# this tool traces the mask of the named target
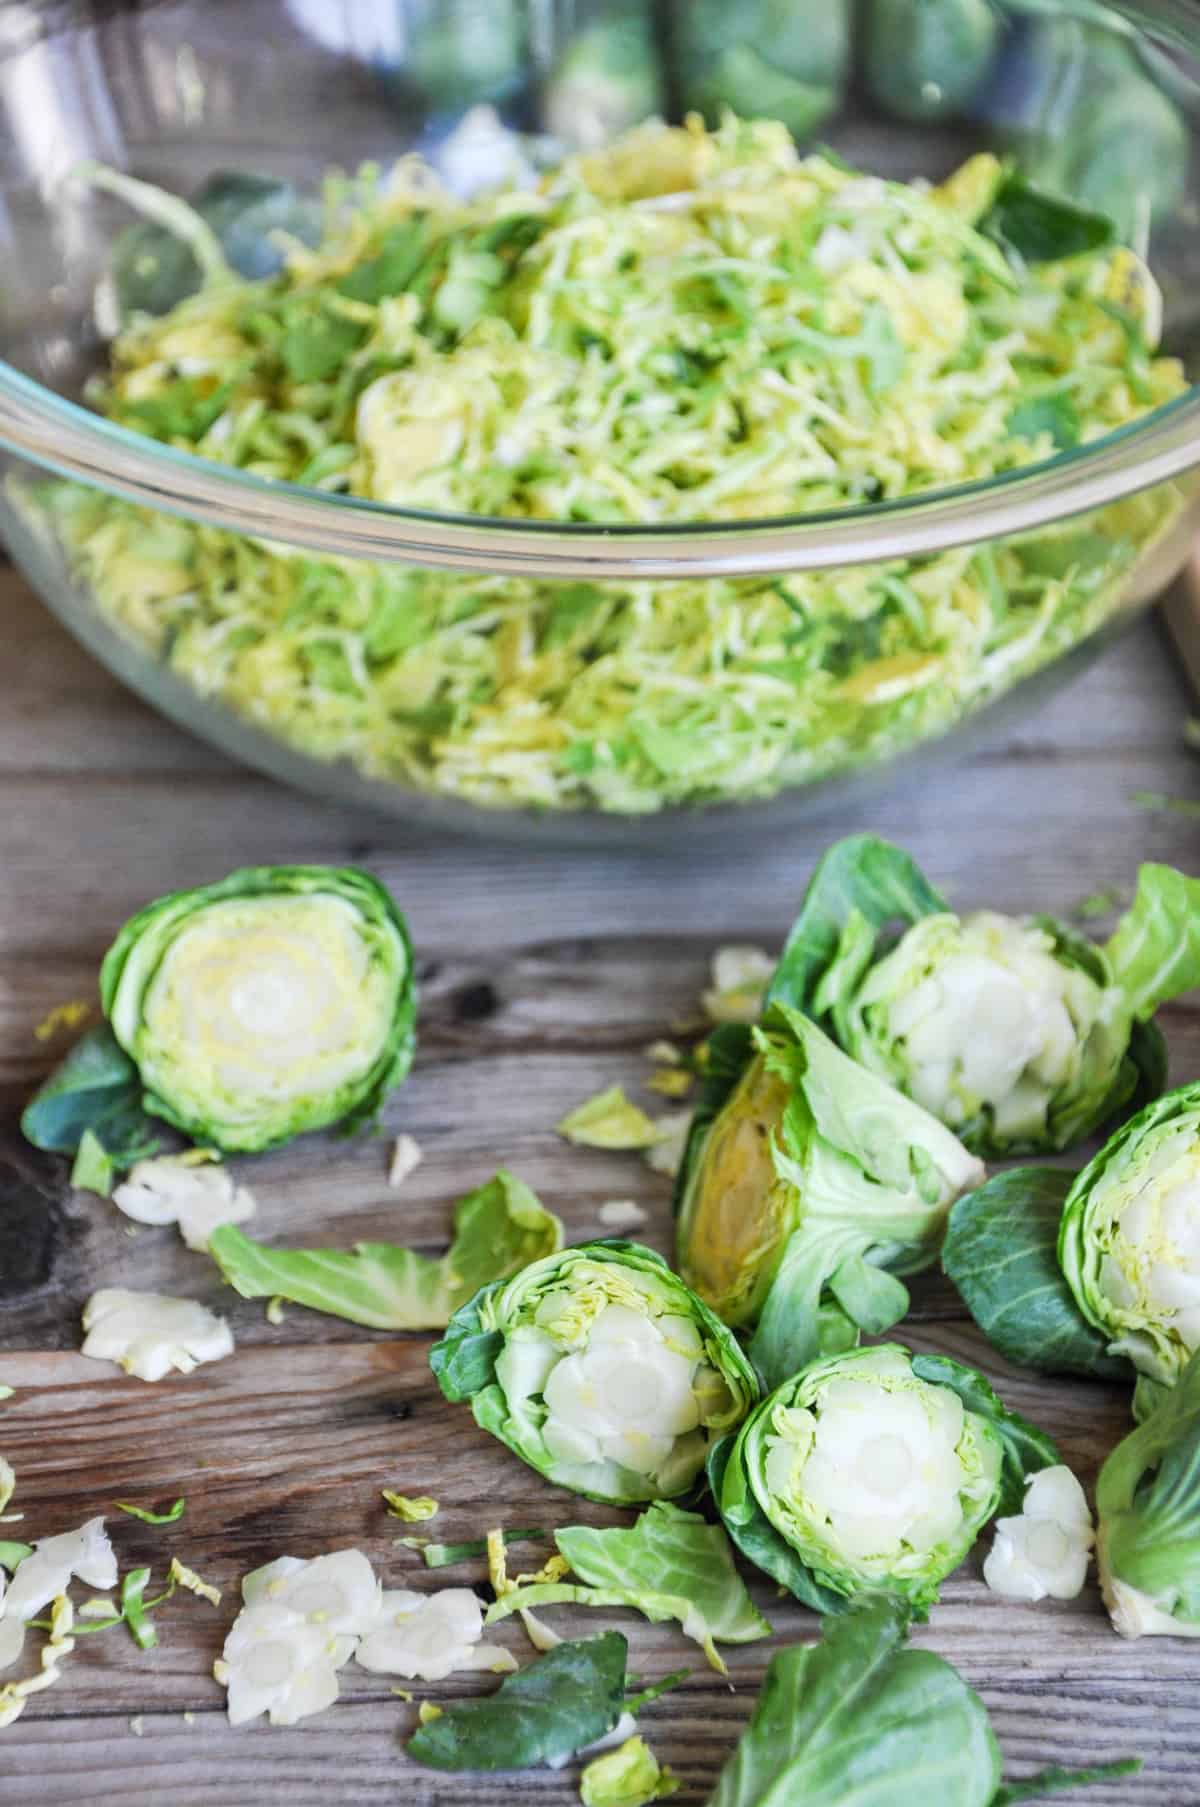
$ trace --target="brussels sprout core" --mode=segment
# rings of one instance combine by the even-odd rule
[[[100,988],[113,1033],[139,1069],[148,1107],[180,1127],[225,1149],[258,1150],[302,1131],[371,1114],[385,1091],[403,1076],[412,1054],[412,964],[403,921],[386,891],[367,875],[346,869],[250,868],[214,885],[173,895],[147,907],[126,925],[103,964]]]
[[[959,1542],[982,1489],[987,1496],[1000,1463],[989,1447],[984,1457],[957,1394],[915,1379],[901,1355],[875,1364],[871,1379],[835,1379],[813,1390],[809,1406],[775,1408],[766,1466],[767,1512],[781,1531],[790,1531],[816,1547],[826,1545],[882,1573],[897,1562],[909,1566],[926,1561],[948,1542]]]
[[[872,968],[856,999],[853,1050],[861,1060],[892,1078],[917,1101],[954,1128],[973,1124],[985,1116],[997,1140],[1043,1136],[1051,1107],[1064,1092],[1077,1087],[1098,1055],[1102,1091],[1120,1060],[1128,1034],[1113,1035],[1109,1022],[1117,1013],[1117,999],[1086,972],[1056,957],[1054,938],[1039,925],[991,912],[980,912],[960,919],[948,914],[926,916],[907,931],[893,951]]]
[[[536,1311],[536,1325],[516,1330],[496,1363],[496,1374],[512,1409],[518,1409],[535,1389],[540,1391],[547,1411],[541,1434],[548,1453],[562,1470],[591,1469],[593,1485],[604,1465],[614,1465],[674,1491],[681,1475],[698,1473],[706,1450],[701,1417],[730,1408],[728,1388],[706,1360],[698,1330],[685,1318],[669,1315],[654,1317],[620,1303],[604,1304],[586,1328],[569,1323],[570,1299],[551,1292]]]

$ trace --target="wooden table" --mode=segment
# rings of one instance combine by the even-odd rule
[[[311,1140],[239,1168],[260,1198],[259,1235],[299,1243],[389,1239],[440,1250],[454,1199],[505,1163],[533,1185],[577,1240],[597,1232],[600,1202],[632,1195],[651,1211],[649,1241],[668,1247],[668,1186],[635,1157],[568,1148],[551,1129],[567,1108],[610,1082],[639,1093],[645,1044],[694,1014],[712,949],[725,940],[778,945],[816,855],[841,832],[874,827],[909,847],[960,903],[1067,911],[1086,894],[1130,881],[1139,858],[1167,859],[1200,871],[1200,822],[1136,805],[1136,790],[1196,795],[1197,764],[1180,739],[1187,701],[1157,627],[1149,622],[1025,727],[956,769],[910,781],[861,809],[833,812],[746,858],[592,857],[431,842],[284,792],[165,725],[98,670],[10,575],[0,578],[5,703],[0,739],[0,1379],[18,1390],[0,1410],[0,1448],[17,1468],[24,1534],[49,1535],[107,1510],[122,1564],[184,1559],[227,1590],[220,1610],[181,1595],[160,1613],[160,1647],[142,1655],[120,1629],[81,1643],[62,1680],[0,1737],[0,1802],[162,1807],[373,1807],[576,1801],[574,1773],[448,1779],[408,1764],[401,1745],[416,1716],[380,1679],[348,1666],[339,1705],[294,1729],[229,1728],[210,1668],[233,1614],[240,1574],[274,1556],[361,1546],[390,1585],[433,1584],[381,1508],[380,1486],[440,1497],[439,1535],[460,1539],[496,1523],[612,1522],[615,1516],[552,1490],[440,1398],[427,1373],[427,1338],[377,1336],[295,1308],[274,1328],[259,1304],[239,1301],[168,1229],[135,1232],[109,1203],[64,1190],[61,1173],[23,1148],[13,1129],[20,1102],[53,1057],[32,1029],[55,1003],[92,992],[99,958],[120,921],[146,899],[256,861],[361,861],[383,876],[408,912],[423,971],[421,1048],[414,1076],[386,1110],[386,1131],[415,1133],[426,1159],[399,1194],[384,1184],[389,1143]],[[1181,1640],[1120,1641],[1110,1630],[1093,1586],[1074,1604],[1017,1608],[985,1592],[976,1556],[953,1578],[918,1640],[954,1659],[988,1700],[1011,1772],[1138,1752],[1146,1772],[1082,1797],[1097,1807],[1184,1807],[1200,1798],[1200,1648]],[[197,1295],[229,1314],[238,1340],[234,1358],[153,1387],[78,1355],[80,1305],[95,1287],[112,1283]],[[1127,1399],[1099,1385],[1043,1382],[1007,1369],[974,1332],[942,1280],[918,1282],[911,1343],[980,1363],[1011,1403],[1046,1426],[1086,1481],[1127,1425]],[[683,1778],[680,1806],[703,1802],[748,1713],[773,1642],[729,1651],[730,1683],[703,1669],[644,1715],[644,1732]],[[677,1633],[621,1614],[592,1616],[588,1628],[621,1623],[637,1673],[658,1677],[694,1655]],[[1200,1074],[1200,1013],[1193,1002],[1164,1012],[1176,1082]],[[115,1499],[162,1503],[186,1495],[183,1522],[157,1530],[111,1512]],[[755,1584],[781,1641],[814,1636],[814,1618]],[[415,1691],[440,1699],[493,1684],[468,1677]],[[523,1634],[502,1629],[524,1661]]]

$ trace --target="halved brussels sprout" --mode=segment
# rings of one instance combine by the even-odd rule
[[[1081,1312],[1108,1340],[1109,1353],[1126,1356],[1144,1377],[1167,1386],[1173,1385],[1200,1344],[1200,1082],[1166,1094],[1125,1125],[1077,1176],[1064,1202],[1059,1241],[1059,1261]]]
[[[169,895],[145,907],[124,926],[104,960],[99,977],[102,1003],[114,1036],[138,1068],[146,1108],[195,1138],[229,1151],[259,1151],[305,1131],[338,1123],[350,1127],[369,1119],[409,1070],[414,1044],[415,997],[412,956],[404,918],[385,888],[364,871],[314,867],[248,867],[216,883]]]
[[[940,1582],[963,1560],[984,1525],[1001,1506],[1019,1511],[1028,1475],[1059,1460],[1051,1440],[1005,1408],[981,1375],[944,1357],[913,1355],[900,1345],[882,1345],[826,1358],[778,1387],[712,1455],[709,1474],[724,1523],[743,1553],[804,1602],[822,1611],[841,1611],[852,1596],[867,1592],[903,1596],[920,1616],[937,1597]]]
[[[453,1316],[445,1336],[431,1351],[431,1366],[448,1400],[470,1401],[476,1421],[547,1479],[588,1497],[619,1505],[685,1494],[702,1470],[711,1442],[740,1423],[760,1391],[751,1368],[731,1334],[655,1253],[634,1243],[613,1240],[586,1243],[532,1264],[512,1279],[485,1287]]]
[[[802,1010],[826,1026],[845,1050],[935,1113],[979,1154],[999,1157],[1069,1148],[1110,1118],[1161,1091],[1166,1075],[1164,1044],[1149,1020],[1160,1003],[1200,983],[1200,881],[1159,864],[1140,868],[1136,900],[1102,948],[1052,916],[1013,917],[990,911],[957,917],[905,853],[874,836],[857,836],[834,845],[817,866],[767,996]]]
[[[952,1201],[983,1178],[983,1167],[941,1123],[879,1078],[857,1066],[811,1022],[784,1004],[769,1012],[761,1030],[722,1029],[710,1040],[710,1074],[696,1112],[677,1187],[678,1263],[685,1280],[729,1325],[758,1327],[750,1352],[768,1387],[786,1379],[817,1355],[852,1346],[860,1329],[878,1335],[905,1315],[909,1296],[896,1275],[920,1270],[936,1260]]]

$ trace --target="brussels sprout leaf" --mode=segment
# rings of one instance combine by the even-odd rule
[[[678,1618],[686,1634],[702,1645],[712,1667],[725,1670],[714,1642],[744,1643],[770,1634],[770,1626],[756,1609],[734,1564],[727,1537],[721,1526],[665,1501],[656,1501],[631,1528],[599,1530],[583,1526],[566,1527],[554,1533],[558,1550],[584,1585],[537,1584],[502,1595],[488,1614],[488,1623],[523,1607],[569,1602],[582,1605],[626,1605],[645,1614],[651,1621]]]
[[[1039,1801],[1048,1795],[1107,1781],[1138,1773],[1142,1767],[1142,1759],[1130,1758],[1083,1769],[1068,1769],[1055,1765],[1021,1781],[1003,1785],[993,1798],[990,1807],[1016,1807],[1017,1803]]]
[[[614,1728],[625,1706],[627,1642],[622,1634],[609,1630],[598,1637],[562,1643],[504,1681],[494,1694],[449,1705],[438,1718],[420,1727],[407,1744],[408,1754],[420,1764],[445,1771],[505,1771],[565,1760]]]
[[[982,1332],[1007,1360],[1048,1373],[1073,1373],[1108,1379],[1130,1378],[1130,1364],[1107,1353],[1108,1339],[1082,1316],[1059,1264],[1057,1250],[1062,1207],[1075,1175],[1049,1168],[1017,1168],[998,1175],[954,1204],[943,1250],[943,1266]]]
[[[1061,1458],[1053,1441],[1040,1429],[1006,1407],[980,1373],[941,1355],[917,1354],[912,1357],[912,1372],[920,1379],[949,1388],[958,1394],[966,1408],[990,1423],[1003,1445],[1002,1491],[997,1510],[1002,1514],[1020,1514],[1029,1477],[1043,1468],[1057,1464]]]
[[[1010,173],[1001,184],[989,211],[980,223],[981,230],[1027,264],[1064,260],[1106,247],[1115,240],[1115,229],[1109,217],[1076,206],[1066,200],[1042,191],[1016,174]]]
[[[1107,1458],[1097,1482],[1098,1560],[1105,1597],[1117,1629],[1129,1637],[1151,1632],[1200,1637],[1200,1351],[1191,1358],[1175,1386],[1163,1394],[1155,1409]]]
[[[136,1069],[106,1024],[90,1030],[76,1043],[26,1107],[20,1122],[24,1135],[35,1147],[56,1152],[76,1154],[87,1130],[115,1167],[123,1168],[154,1152],[160,1145],[155,1125],[142,1108],[142,1086]]]
[[[941,913],[948,907],[943,897],[931,886],[909,855],[872,834],[842,839],[830,848],[816,867],[767,992],[766,1003],[786,1003],[802,1011],[816,1013],[816,990],[835,991],[841,988],[825,976],[841,952],[841,942],[852,919],[871,932],[866,958],[852,976],[855,981],[871,958],[877,937],[892,922],[910,925],[926,915]]]
[[[1161,1003],[1200,985],[1200,881],[1165,865],[1148,863],[1140,867],[1135,901],[1119,923],[1105,950],[1114,983],[1120,986],[1132,1015],[1145,1022]]]
[[[803,1801],[806,1807],[838,1807],[852,1796],[856,1807],[924,1807],[931,1796],[988,1807],[1000,1780],[1000,1754],[983,1704],[952,1667],[931,1652],[903,1649],[908,1614],[900,1603],[880,1599],[825,1624],[820,1644],[787,1648],[772,1660],[749,1726],[719,1780],[709,1807],[764,1807],[771,1801]]]
[[[531,1190],[504,1170],[459,1203],[456,1211],[454,1241],[445,1255],[435,1259],[393,1244],[360,1244],[351,1252],[332,1250],[276,1250],[251,1240],[233,1225],[222,1225],[209,1240],[209,1250],[228,1282],[246,1298],[278,1297],[376,1329],[431,1329],[446,1326],[454,1312],[487,1283],[514,1274],[530,1262],[555,1252],[561,1246],[562,1228],[557,1218],[543,1209]]]

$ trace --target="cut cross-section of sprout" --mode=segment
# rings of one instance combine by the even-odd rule
[[[471,1400],[476,1420],[552,1481],[593,1497],[622,1503],[681,1495],[696,1481],[712,1439],[738,1423],[758,1393],[753,1373],[730,1334],[655,1254],[637,1245],[613,1241],[585,1244],[533,1264],[510,1281],[486,1288],[453,1318],[445,1339],[433,1350],[433,1366],[448,1397]]]

